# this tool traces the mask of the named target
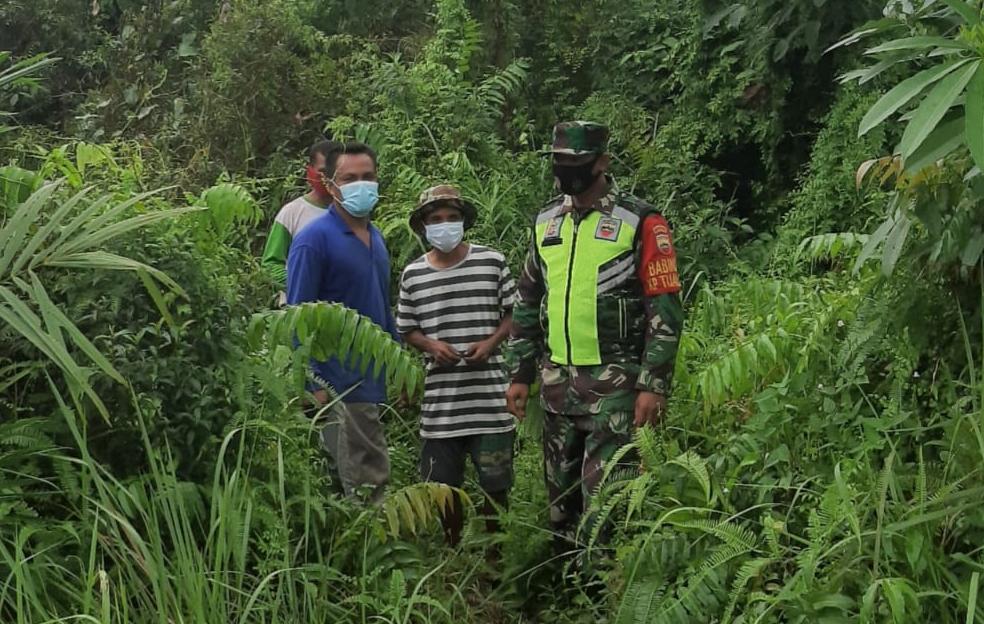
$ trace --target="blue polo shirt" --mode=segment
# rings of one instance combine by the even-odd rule
[[[368,317],[399,341],[389,300],[390,261],[382,235],[373,225],[369,226],[371,245],[365,246],[332,205],[325,214],[313,220],[294,237],[290,246],[287,265],[287,302],[292,305],[312,301],[322,301],[339,303]],[[375,378],[343,365],[336,357],[324,362],[312,361],[313,370],[341,394],[359,384],[343,398],[346,403],[381,403],[387,400],[384,375]]]

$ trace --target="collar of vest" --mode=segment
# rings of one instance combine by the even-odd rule
[[[611,216],[613,210],[617,204],[617,199],[618,191],[612,179],[608,178],[609,185],[606,194],[596,200],[590,208],[582,214],[582,218],[586,217],[594,210],[606,215]],[[557,214],[559,215],[577,212],[573,202],[573,196],[565,195],[559,210]]]

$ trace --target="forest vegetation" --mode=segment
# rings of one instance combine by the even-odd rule
[[[984,617],[979,591],[984,561],[984,16],[980,0],[6,0],[0,3],[0,621],[176,624],[338,622],[768,623],[975,622]],[[536,413],[520,425],[515,485],[500,535],[488,536],[472,521],[459,548],[443,546],[436,514],[448,490],[417,482],[417,408],[398,399],[421,385],[419,360],[342,308],[312,305],[282,310],[258,257],[277,208],[303,192],[305,149],[323,137],[365,141],[378,151],[382,201],[374,219],[389,245],[395,274],[425,249],[407,223],[420,191],[442,181],[457,184],[480,211],[469,238],[502,249],[516,274],[528,247],[530,220],[553,192],[549,164],[541,155],[555,121],[589,118],[611,127],[614,176],[620,186],[656,205],[673,225],[687,316],[668,413],[660,428],[639,430],[631,447],[643,458],[641,471],[610,471],[592,505],[613,529],[609,541],[587,535],[580,567],[553,561]],[[394,478],[382,507],[364,507],[330,491],[319,459],[316,432],[301,410],[306,360],[311,351],[385,358],[393,400],[385,415]],[[482,493],[469,480],[470,518]]]

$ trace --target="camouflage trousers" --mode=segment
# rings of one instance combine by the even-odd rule
[[[632,441],[634,412],[622,410],[614,412],[586,415],[568,415],[546,412],[544,416],[543,444],[545,480],[550,502],[550,522],[555,534],[555,549],[560,553],[568,550],[577,543],[576,534],[582,515],[589,506],[591,497],[598,489],[608,463],[619,448]],[[631,454],[620,461],[628,465],[638,463]],[[590,521],[584,527],[590,531]]]

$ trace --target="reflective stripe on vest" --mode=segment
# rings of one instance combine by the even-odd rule
[[[540,214],[536,226],[537,247],[542,260],[547,292],[547,339],[552,361],[557,364],[583,366],[602,364],[598,336],[598,324],[597,319],[600,267],[632,251],[640,217],[629,210],[616,206],[610,216],[594,210],[575,226],[572,216],[557,209]]]

